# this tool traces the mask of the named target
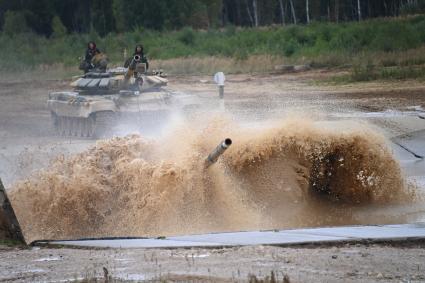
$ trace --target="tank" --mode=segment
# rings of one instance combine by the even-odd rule
[[[114,120],[127,117],[141,119],[149,113],[154,114],[149,116],[152,124],[152,117],[161,116],[160,112],[167,112],[171,106],[172,94],[164,88],[168,82],[162,72],[147,72],[145,64],[140,62],[140,57],[135,55],[128,68],[119,67],[107,70],[103,72],[95,69],[79,77],[71,83],[73,90],[53,92],[49,94],[47,106],[50,111],[56,133],[63,136],[98,137],[110,127],[110,123]]]

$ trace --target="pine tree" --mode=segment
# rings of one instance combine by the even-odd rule
[[[67,30],[58,16],[54,16],[52,20],[52,29],[53,31],[52,36],[57,38],[65,36],[67,32]]]

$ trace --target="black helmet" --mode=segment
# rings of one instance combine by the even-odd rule
[[[96,48],[96,43],[94,41],[90,41],[87,46],[88,46],[88,49],[92,49],[95,50]],[[93,48],[90,47],[90,45],[93,45]]]
[[[136,45],[134,53],[137,54],[143,54],[144,52],[144,50],[143,45],[139,44],[137,45]],[[139,49],[139,47],[141,51],[140,52],[136,49]]]

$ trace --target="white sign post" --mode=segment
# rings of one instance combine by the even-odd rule
[[[219,98],[222,99],[224,98],[224,92],[225,76],[223,72],[217,72],[214,76],[214,81],[217,83],[219,91]]]

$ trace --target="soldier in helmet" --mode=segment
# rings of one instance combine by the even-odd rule
[[[92,41],[88,43],[88,47],[86,51],[85,57],[85,61],[90,63],[94,56],[101,53],[99,49],[97,47],[95,42]]]
[[[140,44],[136,46],[135,49],[133,56],[129,58],[125,61],[124,66],[126,68],[128,68],[131,62],[136,55],[140,56],[140,63],[145,63],[146,65],[146,70],[148,70],[149,66],[149,64],[147,58],[144,53],[144,50],[143,45]]]
[[[93,64],[93,60],[97,55],[101,55],[102,54],[100,50],[96,47],[96,43],[92,41],[88,43],[88,44],[84,59],[83,60],[80,66],[80,68],[82,71],[83,69],[85,73],[89,72],[90,70],[96,68],[95,64]]]

